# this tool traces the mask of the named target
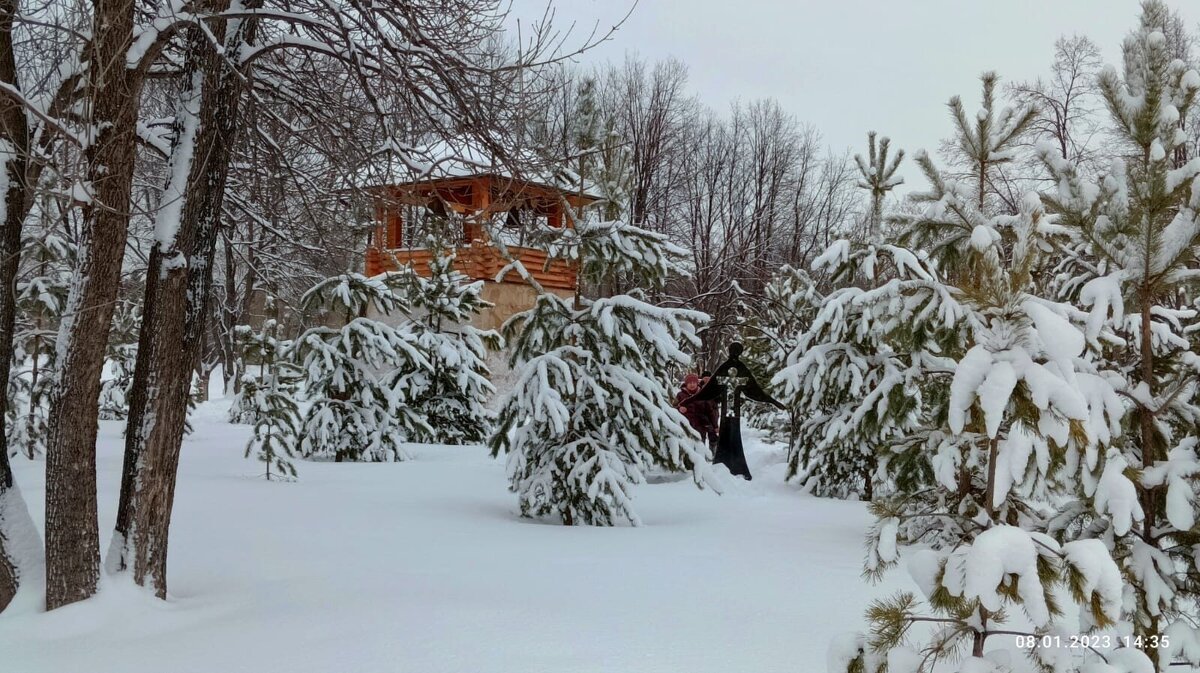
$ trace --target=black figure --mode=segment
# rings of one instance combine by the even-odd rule
[[[699,401],[721,399],[721,419],[716,451],[713,460],[714,464],[725,464],[732,474],[742,476],[748,480],[752,479],[745,457],[740,433],[740,408],[743,395],[753,400],[771,404],[783,410],[783,405],[768,395],[753,377],[749,369],[739,358],[743,350],[742,344],[735,342],[729,346],[729,358],[719,366],[701,390],[688,399]]]

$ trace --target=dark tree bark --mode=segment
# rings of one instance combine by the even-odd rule
[[[225,270],[224,277],[224,300],[221,313],[219,340],[222,362],[223,391],[227,394],[240,391],[239,380],[241,374],[238,370],[237,356],[235,350],[234,330],[237,323],[236,263],[231,238],[227,231],[223,236],[223,243]]]
[[[16,488],[7,452],[0,452],[0,523],[0,611],[4,610],[14,598],[19,587],[20,577],[17,560],[7,546],[11,544],[8,532],[11,526],[5,515],[8,507],[13,506],[25,507],[24,502]],[[11,497],[13,504],[8,504]]]
[[[224,58],[211,50],[207,36],[195,29],[187,30],[188,53],[184,76],[201,89],[183,95],[201,95],[199,119],[180,222],[173,241],[155,243],[148,272],[144,315],[131,399],[125,453],[125,466],[114,541],[108,561],[110,571],[132,570],[136,583],[153,588],[159,597],[167,596],[166,566],[170,519],[192,374],[199,361],[211,296],[214,259],[230,158],[236,137],[243,79],[226,64],[236,61],[237,49],[254,29],[253,21],[240,22],[238,34],[230,36]],[[213,31],[220,40],[225,26],[214,26]],[[197,70],[203,77],[191,78]]]
[[[129,219],[129,204],[134,168],[139,74],[124,65],[132,41],[134,0],[93,0],[93,38],[85,53],[88,70],[87,92],[96,134],[86,150],[86,177],[92,199],[82,207],[81,254],[59,339],[61,360],[51,401],[46,473],[46,531],[47,609],[52,609],[87,598],[96,592],[100,560],[96,494],[95,450],[100,380],[105,354],[105,339],[96,336],[108,334],[119,282]]]
[[[8,98],[0,98],[0,169],[6,172],[7,190],[0,196],[3,200],[3,231],[0,235],[0,382],[7,382],[10,375],[15,316],[16,281],[21,249],[21,237],[28,196],[27,178],[29,137],[25,113],[20,105]],[[4,610],[16,594],[20,580],[20,567],[10,548],[18,538],[28,538],[29,530],[19,530],[28,518],[27,508],[16,487],[10,465],[5,426],[7,395],[0,395],[0,611]],[[0,81],[19,90],[12,36],[13,21],[17,10],[16,0],[0,0]]]

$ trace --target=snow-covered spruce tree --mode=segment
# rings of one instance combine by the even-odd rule
[[[258,334],[248,325],[239,325],[234,328],[236,348],[240,353],[238,358],[240,374],[236,391],[228,411],[228,419],[231,424],[250,425],[257,419],[258,407],[256,396],[260,389],[259,383],[261,372],[257,371],[252,373],[247,370],[245,355],[248,346],[247,337]]]
[[[106,371],[101,383],[99,417],[103,420],[123,420],[127,417],[129,408],[129,394],[132,383],[138,345],[138,334],[141,328],[141,307],[136,302],[122,301],[115,307],[108,341]]]
[[[1085,316],[1071,307],[1037,296],[1054,230],[1036,194],[1024,199],[1019,215],[987,217],[977,210],[977,195],[959,185],[941,181],[925,159],[923,167],[934,177],[936,199],[920,223],[929,237],[945,225],[970,229],[967,237],[957,237],[956,267],[944,269],[941,299],[929,303],[918,294],[898,293],[898,302],[923,304],[954,337],[941,352],[904,353],[929,360],[943,380],[950,375],[948,392],[909,434],[921,439],[936,482],[925,488],[887,491],[871,503],[877,520],[868,539],[867,572],[876,578],[898,561],[899,544],[921,544],[928,547],[911,553],[907,569],[923,595],[905,593],[873,604],[868,613],[870,636],[857,635],[834,645],[830,670],[929,672],[946,662],[968,659],[945,671],[1009,671],[1016,651],[987,649],[990,637],[1028,636],[1081,634],[1115,626],[1122,617],[1122,578],[1106,546],[1097,540],[1057,541],[1049,535],[1054,504],[1071,500],[1075,483],[1087,476],[1089,460],[1113,435],[1123,411],[1116,394],[1096,369],[1080,326]],[[1052,671],[1079,671],[1081,653],[1065,648],[1019,649],[1036,665]],[[881,347],[907,352],[908,330],[896,330],[882,340]],[[913,636],[914,625],[932,626],[926,637]]]
[[[277,318],[265,319],[257,331],[249,325],[239,325],[234,328],[234,337],[237,349],[237,371],[241,372],[238,390],[234,397],[229,410],[229,421],[235,424],[256,424],[262,409],[262,392],[273,386],[282,392],[294,396],[298,393],[301,372],[295,363],[290,361],[288,354],[294,342],[280,338]],[[276,306],[276,300],[268,295],[265,303],[269,311]],[[267,378],[274,378],[274,384]]]
[[[49,395],[55,367],[58,326],[62,319],[71,280],[70,276],[75,257],[75,247],[68,241],[52,233],[28,238],[24,246],[24,258],[28,267],[17,282],[16,297],[18,315],[14,333],[14,361],[8,384],[10,402],[6,408],[7,414],[8,446],[13,455],[19,452],[29,458],[44,455],[48,426]]]
[[[1196,504],[1200,495],[1200,459],[1196,453],[1200,428],[1200,349],[1197,342],[1199,298],[1194,290],[1200,241],[1200,159],[1183,163],[1181,122],[1194,112],[1200,75],[1172,57],[1160,28],[1170,11],[1162,2],[1145,2],[1140,27],[1125,40],[1123,73],[1109,67],[1098,80],[1121,151],[1093,183],[1049,146],[1038,148],[1059,189],[1045,201],[1073,237],[1072,253],[1061,267],[1059,288],[1064,298],[1091,307],[1086,336],[1102,355],[1127,411],[1122,435],[1107,452],[1087,456],[1091,475],[1079,482],[1080,495],[1057,519],[1054,533],[1065,539],[1101,540],[1119,561],[1127,586],[1125,598],[1131,629],[1161,671],[1178,659],[1200,665],[1196,624],[1200,585]]]
[[[409,406],[411,392],[429,375],[431,366],[417,345],[415,334],[366,316],[372,310],[381,315],[394,314],[402,308],[401,297],[390,287],[387,274],[369,278],[354,272],[328,278],[310,289],[301,300],[306,310],[315,315],[322,306],[346,323],[340,328],[319,326],[308,329],[297,339],[291,354],[303,372],[306,394],[311,403],[302,420],[299,451],[304,457],[340,461],[389,462],[408,458],[402,443],[430,436],[431,430],[422,417]]]
[[[700,487],[711,482],[706,445],[674,407],[666,383],[671,373],[687,366],[689,357],[682,348],[697,346],[696,327],[708,319],[704,314],[650,304],[642,290],[601,299],[563,298],[542,290],[520,264],[510,259],[510,272],[522,273],[540,291],[534,308],[511,318],[504,330],[512,349],[511,364],[517,371],[516,383],[499,410],[497,427],[488,441],[494,456],[507,452],[510,488],[517,493],[523,516],[556,517],[565,525],[612,525],[622,518],[636,526],[642,522],[633,508],[632,487],[644,482],[644,471],[652,465],[675,471],[690,471]],[[548,233],[550,256],[575,262],[582,282],[598,286],[611,274],[640,279],[642,288],[654,290],[679,271],[676,262],[682,251],[667,242],[664,236],[618,222],[580,222],[577,227]]]
[[[410,319],[403,329],[415,339],[414,345],[429,364],[430,370],[412,379],[412,387],[407,394],[408,404],[412,411],[424,419],[431,432],[425,439],[432,442],[450,444],[478,443],[484,440],[490,432],[492,417],[486,407],[488,399],[495,390],[489,380],[490,372],[485,361],[489,351],[500,349],[502,341],[498,333],[473,327],[470,322],[483,310],[491,305],[482,298],[482,281],[470,282],[464,274],[454,270],[455,253],[431,236],[425,245],[432,253],[428,275],[418,274],[408,267],[389,276],[389,281]]]
[[[235,393],[228,412],[229,423],[251,425],[256,421],[258,410],[256,398],[260,388],[261,362],[258,356],[265,350],[281,355],[285,354],[292,344],[288,342],[282,351],[277,350],[281,344],[273,339],[269,333],[254,330],[251,325],[238,325],[233,329],[238,377]]]
[[[236,408],[239,416],[231,421],[253,424],[253,432],[245,450],[246,458],[254,453],[256,459],[264,464],[266,480],[296,478],[296,470],[290,459],[294,457],[300,434],[300,413],[295,397],[298,377],[295,365],[286,359],[291,342],[278,338],[278,325],[275,319],[266,319],[257,333],[248,326],[239,326],[238,340],[242,345],[242,361],[256,368],[255,374],[244,374],[242,385],[231,409],[231,418]]]

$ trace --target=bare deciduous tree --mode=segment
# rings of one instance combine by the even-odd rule
[[[1034,107],[1038,111],[1030,129],[1032,141],[1049,140],[1054,142],[1062,158],[1080,165],[1090,164],[1097,149],[1095,143],[1101,127],[1096,116],[1100,104],[1095,80],[1102,63],[1099,48],[1086,36],[1060,37],[1055,45],[1055,53],[1049,77],[1009,85],[1009,90],[1013,97]]]

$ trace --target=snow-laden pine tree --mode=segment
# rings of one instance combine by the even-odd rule
[[[810,326],[822,298],[809,275],[800,269],[785,265],[774,273],[760,296],[749,296],[742,300],[740,329],[745,350],[742,358],[754,371],[755,377],[760,381],[771,381],[774,374],[787,367],[789,358],[796,349],[798,341]],[[797,428],[797,418],[791,411],[767,405],[754,404],[745,406],[746,424],[766,431],[768,440],[791,443]]]
[[[274,388],[283,393],[294,396],[298,394],[301,373],[297,365],[288,358],[293,342],[281,337],[277,317],[265,319],[257,331],[251,325],[239,325],[234,328],[234,337],[237,349],[237,370],[241,373],[237,392],[232,400],[229,411],[230,423],[252,425],[256,423],[263,408],[263,391]],[[277,300],[271,296],[267,296],[265,304],[268,310],[275,309]]]
[[[48,426],[49,397],[56,359],[58,327],[62,319],[70,286],[70,272],[75,259],[75,247],[67,240],[53,233],[27,238],[23,247],[27,268],[16,283],[17,318],[13,339],[14,361],[8,384],[10,403],[6,406],[9,450],[14,454],[20,453],[29,458],[44,455]]]
[[[874,497],[877,487],[907,489],[929,482],[930,471],[922,444],[929,439],[920,430],[945,402],[946,366],[938,354],[965,338],[960,331],[941,329],[945,319],[933,309],[944,290],[938,276],[959,274],[962,252],[976,224],[990,222],[990,178],[997,166],[1011,161],[1021,136],[1034,118],[1032,109],[999,107],[994,99],[998,76],[989,72],[982,75],[982,108],[969,116],[959,96],[948,102],[955,126],[953,153],[971,185],[946,181],[927,156],[919,153],[917,162],[935,189],[926,199],[937,205],[946,194],[971,206],[969,210],[930,211],[919,217],[899,217],[896,222],[909,248],[883,241],[881,223],[874,218],[889,190],[897,185],[898,154],[889,161],[882,141],[866,158],[857,157],[862,187],[871,194],[871,215],[865,242],[836,241],[812,266],[827,272],[837,288],[826,296],[809,332],[801,338],[788,368],[777,376],[783,399],[800,422],[789,456],[789,472],[818,495]],[[899,349],[887,343],[887,337],[903,334],[906,345]]]
[[[809,327],[796,341],[785,366],[774,377],[775,388],[797,422],[788,454],[789,477],[797,479],[805,488],[820,496],[872,498],[882,485],[904,491],[929,483],[931,475],[925,450],[929,442],[937,443],[938,432],[930,433],[931,421],[943,406],[949,368],[941,354],[961,346],[963,338],[954,321],[945,325],[947,291],[932,266],[921,255],[891,244],[856,246],[842,239],[814,261],[814,270],[826,272],[839,287],[822,298]],[[873,289],[865,289],[856,281],[887,265],[889,281]],[[887,476],[877,470],[881,460]]]
[[[585,182],[590,190],[602,198],[597,206],[601,210],[603,219],[611,221],[622,219],[628,202],[631,159],[628,145],[615,130],[616,122],[612,115],[606,115],[601,103],[597,79],[586,75],[579,83],[574,114],[570,121],[570,140],[577,157],[569,164],[577,169],[579,181],[574,187],[583,190]]]
[[[877,448],[879,489],[870,507],[877,520],[869,536],[866,571],[876,578],[899,561],[899,546],[909,544],[908,571],[920,591],[876,602],[868,612],[869,634],[855,634],[833,644],[829,670],[909,672],[1020,670],[1020,655],[1047,671],[1072,671],[1103,661],[1069,648],[1042,647],[1013,651],[1011,637],[1090,633],[1119,625],[1124,601],[1121,572],[1105,545],[1095,540],[1063,541],[1052,536],[1055,508],[1072,503],[1078,482],[1088,479],[1096,457],[1119,433],[1123,408],[1083,331],[1086,315],[1072,306],[1045,298],[1045,286],[1064,236],[1033,193],[1019,201],[1019,212],[1007,215],[989,202],[989,176],[1029,119],[1027,110],[994,110],[993,75],[984,75],[984,107],[973,119],[964,114],[960,100],[952,100],[957,144],[969,169],[965,181],[948,180],[923,153],[916,160],[932,184],[922,213],[896,218],[903,240],[916,242],[932,256],[891,245],[861,252],[840,241],[818,263],[833,266],[845,285],[868,276],[882,258],[891,262],[887,281],[868,291],[846,288],[829,294],[794,365],[781,376],[786,387],[802,400],[806,388],[822,388],[828,396],[846,388],[846,407],[835,406],[824,437],[861,436]],[[1143,654],[1130,650],[1108,658],[1132,665],[1149,665]],[[839,368],[821,371],[831,361]]]
[[[1107,379],[1098,371],[1082,330],[1082,312],[1039,296],[1039,283],[1048,262],[1044,255],[1055,232],[1036,194],[1024,199],[1019,215],[988,217],[978,211],[975,196],[961,184],[937,181],[932,195],[940,195],[920,221],[927,237],[946,224],[946,235],[958,237],[955,268],[925,269],[938,297],[901,291],[895,298],[937,318],[917,328],[943,332],[944,349],[910,352],[907,328],[886,332],[880,344],[909,358],[927,359],[926,372],[949,387],[915,382],[915,388],[935,397],[934,412],[917,417],[921,425],[906,430],[898,441],[918,441],[934,480],[924,488],[887,489],[870,506],[877,519],[869,538],[866,571],[876,577],[899,561],[898,545],[921,545],[908,558],[908,571],[920,590],[877,602],[869,610],[870,636],[856,636],[834,647],[832,662],[847,670],[929,672],[967,656],[953,671],[1001,671],[1015,653],[1003,648],[1013,635],[1080,634],[1117,626],[1123,614],[1122,574],[1105,545],[1095,540],[1060,541],[1051,536],[1054,503],[1070,502],[1077,482],[1088,477],[1090,461],[1118,431],[1123,409]],[[1078,671],[1081,654],[1066,648],[1038,647],[1025,651],[1031,662],[1053,671]],[[927,636],[914,637],[915,625],[933,625]],[[1003,639],[999,654],[988,648],[989,639]],[[971,233],[964,238],[953,233],[965,226]]]
[[[396,461],[408,458],[402,443],[428,437],[431,431],[424,418],[410,406],[411,395],[427,377],[431,367],[412,332],[368,316],[371,312],[382,317],[398,313],[403,308],[402,299],[389,284],[388,274],[369,278],[357,273],[346,273],[322,281],[305,293],[302,302],[308,312],[315,315],[324,307],[330,320],[344,320],[343,327],[317,326],[304,331],[293,346],[292,356],[303,372],[305,391],[310,404],[302,420],[299,451],[304,457],[341,461]]]
[[[295,365],[286,359],[292,342],[279,338],[277,320],[266,318],[258,331],[254,331],[248,326],[239,326],[238,340],[242,346],[243,376],[242,385],[231,407],[231,422],[253,424],[253,430],[244,455],[249,458],[253,452],[256,459],[264,464],[264,476],[266,480],[296,478],[296,470],[290,459],[294,457],[300,434],[300,412],[296,401],[298,374]]]
[[[240,376],[236,387],[237,391],[234,395],[228,411],[228,419],[231,424],[250,425],[256,421],[259,408],[256,397],[261,389],[260,380],[262,372],[258,370],[248,371],[246,352],[257,347],[251,340],[259,335],[248,325],[239,325],[234,329],[236,347],[240,353],[238,359]]]
[[[867,240],[875,244],[881,239],[885,201],[889,193],[903,183],[903,177],[896,174],[904,158],[904,150],[899,150],[889,159],[890,138],[882,137],[877,144],[875,130],[868,133],[868,154],[866,158],[861,155],[855,155],[854,159],[860,175],[858,187],[869,193],[869,203]]]
[[[904,156],[902,149],[889,157],[890,139],[868,134],[868,155],[854,157],[860,174],[859,186],[870,194],[866,231],[854,241],[839,241],[813,263],[814,270],[827,273],[837,289],[824,297],[813,296],[810,288],[798,287],[791,294],[813,306],[805,331],[785,341],[788,352],[775,368],[775,383],[785,387],[779,392],[796,424],[790,432],[789,475],[820,496],[873,498],[879,457],[890,441],[912,441],[906,434],[909,412],[922,407],[922,395],[915,385],[922,375],[923,362],[908,360],[881,346],[880,335],[901,326],[915,327],[927,317],[919,314],[905,316],[891,299],[906,286],[908,291],[923,292],[933,276],[922,270],[922,262],[910,253],[882,241],[883,207],[887,195],[903,181],[896,173]],[[904,483],[922,480],[920,470],[899,476]],[[918,329],[914,336],[919,343],[927,334]]]
[[[99,417],[103,420],[123,420],[127,418],[129,409],[129,395],[132,384],[138,346],[138,334],[141,328],[141,306],[134,302],[122,301],[115,307],[108,341],[106,369],[101,382]]]
[[[505,333],[512,349],[510,361],[517,373],[515,385],[499,409],[497,426],[488,443],[494,455],[508,453],[508,475],[524,516],[555,517],[566,525],[612,525],[622,518],[635,526],[642,523],[633,507],[633,488],[644,481],[646,469],[655,466],[674,471],[690,471],[698,486],[711,483],[707,446],[675,408],[667,384],[670,376],[690,364],[685,349],[697,347],[696,328],[708,319],[702,313],[652,304],[647,295],[680,271],[677,262],[683,252],[658,234],[618,222],[579,222],[576,227],[548,233],[550,256],[575,262],[582,284],[602,285],[612,273],[639,279],[642,290],[606,298],[564,298],[542,290],[517,262],[507,271],[521,273],[540,290],[534,307],[506,322]]]
[[[577,159],[578,173],[583,180],[587,180],[591,174],[596,173],[595,169],[602,164],[597,154],[601,132],[599,103],[597,99],[597,82],[595,77],[585,75],[578,85],[574,114],[569,121],[571,141],[578,155]]]
[[[1200,344],[1197,339],[1200,296],[1194,291],[1200,242],[1200,159],[1186,160],[1182,122],[1195,113],[1200,74],[1173,58],[1161,28],[1171,15],[1164,2],[1144,2],[1140,27],[1124,41],[1124,69],[1106,68],[1098,81],[1120,149],[1095,181],[1089,180],[1050,146],[1040,147],[1042,159],[1056,181],[1057,192],[1045,199],[1074,242],[1060,272],[1062,297],[1090,308],[1086,336],[1100,354],[1126,411],[1122,436],[1105,451],[1087,455],[1088,478],[1079,481],[1079,497],[1060,511],[1055,534],[1105,545],[1118,559],[1126,585],[1125,597],[1130,629],[1146,643],[1166,639],[1167,648],[1145,647],[1160,671],[1180,659],[1200,665],[1196,607],[1200,601],[1197,506],[1200,495],[1200,458],[1197,453],[1200,424]]]
[[[484,440],[490,432],[492,418],[486,406],[488,399],[496,391],[489,380],[490,372],[486,364],[488,353],[501,347],[502,340],[495,331],[478,329],[470,322],[491,304],[482,298],[482,281],[470,282],[466,275],[454,269],[455,253],[443,245],[437,237],[430,237],[426,246],[432,253],[427,275],[407,267],[389,276],[389,282],[409,318],[403,328],[414,340],[414,345],[429,365],[429,370],[412,377],[412,387],[406,394],[409,406],[429,427],[430,433],[422,438],[426,441],[448,444],[478,443]]]

